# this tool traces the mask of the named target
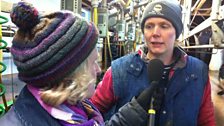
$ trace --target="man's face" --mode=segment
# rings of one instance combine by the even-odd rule
[[[163,18],[155,17],[151,17],[153,18],[149,18],[145,21],[144,30],[144,37],[149,50],[149,53],[151,53],[151,55],[158,56],[163,56],[172,55],[175,41],[176,36],[176,32],[174,27],[171,22]]]

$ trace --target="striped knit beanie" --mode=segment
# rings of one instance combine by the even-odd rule
[[[49,84],[56,84],[60,82],[64,77],[68,75],[76,69],[88,56],[95,47],[98,37],[98,31],[95,26],[92,22],[89,23],[80,16],[73,13],[69,11],[60,11],[52,13],[40,15],[37,10],[31,4],[23,2],[18,2],[13,8],[10,14],[11,19],[14,24],[19,28],[13,39],[12,44],[11,51],[15,65],[17,66],[19,79],[31,85],[38,87],[43,87]]]

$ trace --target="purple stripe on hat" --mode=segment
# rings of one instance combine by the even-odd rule
[[[48,15],[46,15],[40,18],[40,21],[44,22],[46,18],[48,18],[52,20],[52,18],[55,19],[48,24],[48,28],[43,29],[44,31],[45,32],[41,32],[38,30],[33,32],[35,33],[34,40],[31,41],[23,38],[17,37],[21,35],[16,34],[13,39],[12,43],[13,43],[12,47],[14,48],[27,49],[35,47],[37,45],[46,37],[52,32],[53,32],[56,27],[62,22],[63,19],[64,21],[65,16],[63,12],[54,12],[56,13],[52,13]],[[36,29],[41,29],[38,27],[36,27]],[[34,43],[35,42],[37,43]]]
[[[62,61],[61,59],[60,62],[53,67],[38,76],[32,77],[26,77],[19,73],[19,78],[25,82],[35,86],[39,86],[40,87],[45,86],[44,84],[48,83],[52,83],[63,78],[63,77],[67,75],[71,72],[75,70],[78,65],[80,65],[81,62],[87,58],[87,57],[93,49],[95,47],[97,39],[98,39],[98,33],[95,27],[93,27],[93,32],[90,32],[93,34],[90,34],[88,33],[81,43],[67,55],[65,57]],[[91,23],[91,25],[95,25],[93,24]]]
[[[85,21],[84,21],[81,29],[73,38],[70,42],[53,55],[49,58],[51,59],[46,60],[46,62],[44,62],[38,66],[31,68],[33,69],[27,70],[19,70],[20,73],[25,75],[28,76],[33,76],[37,74],[39,74],[47,70],[55,64],[57,64],[59,61],[60,60],[64,58],[68,53],[69,52],[78,44],[80,44],[80,40],[81,42],[84,36],[85,39],[86,34],[90,32],[92,28],[92,26]]]
[[[88,24],[85,22],[80,18],[79,17],[66,33],[65,35],[64,35],[54,43],[45,51],[39,55],[38,55],[35,57],[24,62],[21,62],[17,60],[14,60],[14,62],[18,68],[18,69],[20,72],[24,71],[25,73],[28,69],[29,74],[32,71],[36,71],[37,68],[43,66],[44,62],[49,62],[50,58],[54,55],[57,55],[58,51],[64,48],[64,46],[70,46],[70,48],[74,47],[78,42],[84,36],[87,31],[88,27]],[[71,49],[67,49],[68,52]],[[84,24],[82,23],[84,22]],[[55,60],[54,62],[56,62]],[[47,67],[49,67],[48,65]]]
[[[15,59],[22,62],[23,61],[25,61],[35,56],[40,54],[40,53],[44,51],[57,40],[60,39],[61,36],[65,34],[65,33],[68,29],[74,23],[75,19],[75,18],[71,13],[67,13],[67,17],[53,32],[38,45],[35,47],[31,49],[23,50],[25,49],[17,49],[12,47],[11,50],[11,52]]]
[[[77,49],[81,48],[78,46],[85,45],[83,40],[81,39],[88,37],[88,35],[91,35],[93,31],[93,25],[90,24],[85,21],[83,24],[82,28],[76,35],[71,42],[71,43],[68,44],[51,57],[51,58],[42,64],[29,70],[24,71],[20,71],[20,75],[21,74],[25,76],[30,76],[28,77],[34,76],[38,74],[40,74],[46,71],[50,68],[55,64],[57,65],[57,63],[61,60],[67,55],[68,55],[71,50]],[[74,47],[75,45],[75,49]]]

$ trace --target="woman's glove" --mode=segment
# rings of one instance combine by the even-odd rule
[[[139,96],[138,95],[136,101],[137,99],[137,101],[143,108],[143,110],[144,108],[147,112],[150,106],[151,97],[152,97],[155,90],[158,86],[160,84],[156,83],[151,83],[150,86],[145,89],[141,92]]]
[[[162,84],[154,83],[152,81],[151,85],[144,90],[140,94],[137,98],[137,100],[136,98],[137,102],[143,107],[143,110],[144,108],[147,112],[150,107],[150,105],[152,97],[154,98],[153,104],[153,108],[157,111],[159,110],[163,100],[164,92],[164,86]]]

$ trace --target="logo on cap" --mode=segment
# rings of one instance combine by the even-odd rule
[[[155,4],[152,9],[149,13],[149,14],[156,15],[164,15],[162,12],[163,8],[161,4]]]
[[[153,9],[156,13],[161,13],[162,9],[162,5],[158,4],[156,4]]]

